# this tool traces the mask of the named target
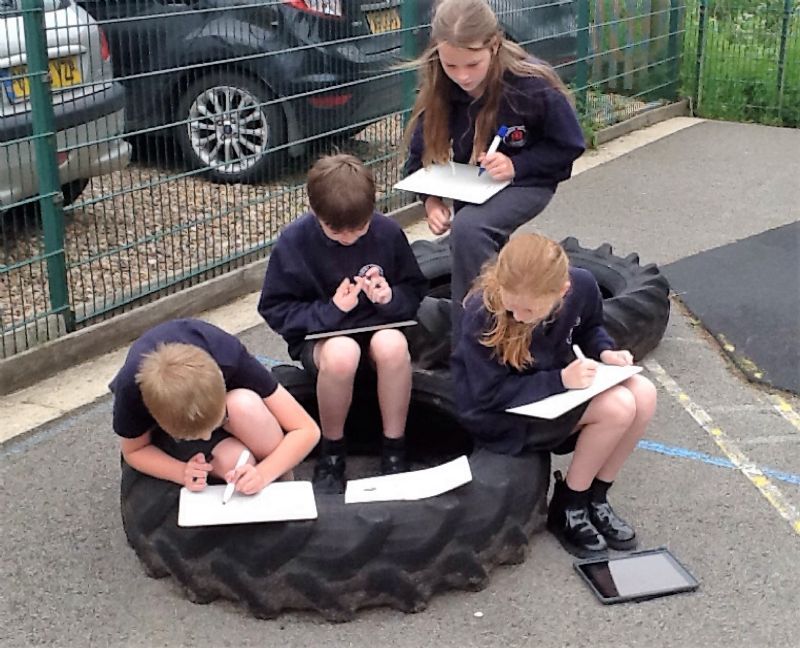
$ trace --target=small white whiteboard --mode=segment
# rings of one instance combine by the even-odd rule
[[[617,366],[598,363],[598,370],[594,382],[590,387],[583,389],[573,389],[524,405],[505,410],[510,413],[551,420],[567,412],[598,394],[642,371],[642,367],[632,365],[624,366]]]
[[[478,177],[479,166],[459,163],[445,163],[422,168],[395,184],[393,188],[424,194],[453,199],[474,204],[482,204],[505,187],[509,185],[511,181],[494,181],[487,171]]]
[[[312,340],[316,339],[347,335],[353,335],[358,333],[374,331],[383,329],[409,327],[417,324],[416,320],[405,320],[405,321],[353,328],[326,332],[319,332],[311,334],[305,336],[304,340]]]
[[[178,526],[187,527],[281,521],[317,519],[317,511],[311,482],[305,481],[274,482],[255,495],[246,495],[236,492],[226,504],[221,504],[225,485],[208,486],[202,491],[192,492],[183,487],[180,492],[178,519]]]
[[[462,456],[454,460],[432,468],[390,475],[348,481],[345,493],[345,504],[351,503],[408,500],[416,500],[435,496],[454,489],[473,480],[467,456]]]

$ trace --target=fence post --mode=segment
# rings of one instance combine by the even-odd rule
[[[777,85],[778,91],[778,115],[781,119],[785,79],[785,69],[788,33],[790,19],[792,12],[792,0],[784,0],[784,8],[781,27],[780,46],[779,52]]]
[[[577,20],[577,57],[575,81],[576,87],[576,102],[580,113],[585,113],[587,105],[589,58],[589,0],[577,0],[578,5]]]
[[[707,0],[700,0],[699,7],[697,48],[696,57],[694,99],[694,113],[699,114],[702,98],[702,84],[705,42],[705,33],[707,9]]]
[[[668,99],[673,101],[677,99],[679,78],[680,74],[680,44],[678,36],[679,30],[680,4],[681,0],[670,0],[668,48],[669,67],[668,65],[671,82],[667,88],[666,95]]]
[[[410,0],[405,0],[401,5],[401,23],[403,30],[403,54],[406,61],[411,61],[417,56],[415,40],[415,35],[410,27],[419,25],[418,20],[417,2]],[[402,122],[404,129],[409,119],[414,102],[416,89],[416,69],[409,68],[403,72],[403,111]]]
[[[47,55],[43,0],[21,0],[24,28],[26,57],[32,116],[32,132],[39,191],[39,201],[44,237],[44,249],[46,261],[51,312],[63,315],[66,331],[74,331],[74,315],[69,308],[69,301],[64,244],[63,196],[60,189],[59,175],[56,160],[56,140],[55,121],[50,89],[49,63]]]

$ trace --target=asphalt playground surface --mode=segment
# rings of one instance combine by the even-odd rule
[[[259,621],[229,602],[192,605],[171,581],[148,579],[125,540],[119,517],[117,442],[111,430],[111,400],[107,396],[0,446],[0,557],[0,646],[351,646],[355,647],[470,646],[797,646],[800,585],[800,398],[749,382],[728,360],[702,325],[675,301],[664,341],[645,361],[646,373],[658,387],[660,405],[645,441],[629,461],[610,494],[616,509],[637,526],[642,548],[667,546],[702,583],[698,592],[631,604],[602,606],[572,571],[572,560],[546,532],[533,538],[525,564],[493,570],[489,586],[481,592],[443,592],[434,597],[426,610],[413,616],[389,609],[363,610],[352,623],[331,625],[312,613],[288,613],[273,621]],[[589,170],[567,182],[532,227],[557,239],[572,235],[591,248],[609,241],[621,257],[636,251],[644,262],[666,264],[800,219],[800,130],[704,121]],[[252,352],[266,359],[286,360],[283,342],[261,325],[240,335]],[[800,290],[800,275],[794,267],[783,280],[786,291]],[[776,344],[797,344],[796,340],[776,340]]]

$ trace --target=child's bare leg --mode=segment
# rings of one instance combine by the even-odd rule
[[[222,427],[233,436],[219,443],[214,449],[214,457],[211,463],[215,467],[212,472],[215,476],[222,477],[233,468],[244,447],[251,451],[250,463],[254,465],[273,452],[283,439],[284,433],[277,421],[258,394],[248,389],[234,389],[227,393],[226,400],[227,422]]]
[[[645,377],[636,374],[621,385],[631,392],[635,401],[636,413],[632,423],[627,430],[597,474],[597,478],[605,482],[613,482],[625,462],[643,435],[655,411],[657,395],[654,385]]]
[[[569,488],[575,491],[586,491],[595,477],[611,456],[635,418],[636,406],[633,393],[624,387],[616,386],[594,397],[579,421],[579,426],[583,426],[579,433],[573,458],[568,470],[566,481]]]
[[[314,361],[319,371],[317,380],[316,389],[320,418],[320,425],[323,437],[329,440],[340,440],[343,436],[345,423],[352,400],[354,379],[359,364],[361,352],[358,343],[350,337],[333,337],[317,343],[314,349]]]
[[[403,333],[395,329],[386,329],[375,332],[370,341],[369,353],[376,366],[378,382],[378,398],[381,412],[384,436],[393,439],[400,439],[404,434],[411,392],[412,373],[407,341]]]

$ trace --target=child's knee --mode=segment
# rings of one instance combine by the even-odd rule
[[[653,383],[644,376],[636,375],[630,379],[631,383],[630,390],[633,393],[636,403],[637,412],[647,412],[651,414],[654,412],[657,400],[657,391]]]
[[[410,365],[410,357],[407,340],[402,332],[395,330],[386,330],[378,332],[374,335],[370,343],[370,354],[377,366],[388,365],[395,367],[400,367],[406,365]]]
[[[213,450],[213,457],[211,462],[213,467],[212,474],[219,478],[224,478],[226,473],[234,468],[242,452],[247,447],[238,439],[232,436],[226,438],[216,445]],[[249,463],[255,465],[256,461],[251,452]]]
[[[265,407],[262,398],[255,392],[248,389],[239,388],[229,391],[226,396],[226,408],[228,420],[237,419],[242,416],[257,409]]]
[[[633,393],[630,389],[620,386],[611,389],[604,393],[604,414],[607,421],[622,427],[628,427],[633,421],[636,415],[637,409],[637,403]]]
[[[451,238],[459,241],[472,240],[476,237],[480,236],[483,228],[483,220],[480,216],[479,210],[471,206],[465,206],[459,212],[457,217],[452,219],[451,224]]]
[[[350,338],[336,338],[327,341],[319,347],[317,365],[320,373],[344,378],[354,376],[358,368],[361,352],[359,345]]]

